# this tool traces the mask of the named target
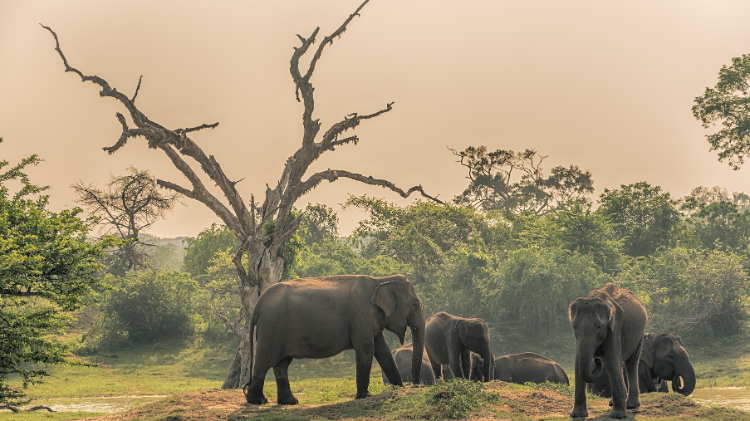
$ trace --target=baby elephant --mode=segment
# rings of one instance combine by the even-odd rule
[[[507,382],[522,384],[527,382],[540,383],[547,381],[560,384],[569,385],[569,380],[567,375],[563,368],[556,362],[546,357],[530,352],[518,354],[512,354],[499,357],[495,360],[495,379]]]
[[[413,382],[411,374],[411,370],[413,351],[412,344],[410,343],[392,351],[393,357],[401,375],[401,379],[404,383],[409,382]],[[435,384],[435,378],[428,355],[423,354],[421,368],[421,384],[426,385],[431,385]],[[390,384],[384,371],[382,374],[384,384]]]

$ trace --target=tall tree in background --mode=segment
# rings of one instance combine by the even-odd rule
[[[593,178],[589,171],[582,171],[578,166],[572,165],[568,168],[557,166],[552,168],[549,177],[545,176],[541,165],[546,156],[542,156],[530,148],[522,152],[516,152],[509,150],[499,150],[488,152],[486,146],[467,147],[464,151],[450,150],[454,155],[460,158],[459,163],[468,169],[469,187],[454,200],[459,204],[470,204],[482,210],[504,210],[517,211],[530,210],[540,215],[544,215],[570,202],[589,203],[587,196],[593,193]]]
[[[332,151],[337,147],[357,143],[359,139],[357,135],[344,136],[345,132],[358,126],[361,122],[391,111],[392,103],[380,110],[369,114],[352,113],[335,123],[319,137],[321,126],[319,119],[314,119],[314,91],[311,78],[324,49],[346,30],[347,26],[370,0],[365,0],[336,30],[319,42],[316,49],[309,50],[317,40],[319,27],[307,38],[298,35],[301,45],[295,48],[291,58],[290,67],[297,100],[305,105],[302,116],[303,134],[300,148],[286,160],[275,188],[267,187],[263,203],[257,207],[251,194],[249,208],[236,189],[237,182],[230,179],[213,156],[207,154],[187,136],[192,132],[217,127],[218,123],[202,125],[190,128],[169,129],[153,121],[137,108],[135,102],[140,86],[140,80],[132,98],[113,88],[103,79],[97,76],[87,76],[69,65],[60,47],[56,33],[46,26],[56,41],[56,49],[63,61],[66,72],[74,72],[85,82],[93,82],[101,87],[100,96],[114,98],[126,108],[135,127],[131,128],[123,115],[116,113],[124,131],[114,146],[104,148],[109,154],[116,152],[132,138],[141,137],[146,139],[150,148],[163,151],[188,180],[190,187],[159,179],[158,184],[204,204],[217,215],[239,240],[240,245],[234,257],[234,262],[240,278],[237,290],[241,297],[242,307],[241,317],[233,321],[224,320],[228,329],[242,339],[224,383],[223,388],[237,388],[251,380],[248,326],[255,305],[261,293],[281,279],[285,262],[281,248],[295,233],[302,219],[293,215],[293,208],[298,199],[326,180],[330,182],[345,178],[390,189],[405,198],[415,191],[430,199],[437,200],[424,193],[421,186],[415,186],[405,191],[389,181],[344,170],[326,170],[308,175],[309,166],[324,153]],[[228,206],[208,189],[185,157],[195,160],[206,175],[221,191]],[[300,60],[309,51],[314,51],[305,69],[301,68]]]
[[[719,161],[728,160],[729,166],[736,170],[744,163],[745,156],[750,152],[750,85],[747,81],[750,77],[750,54],[746,54],[739,57],[732,58],[731,66],[722,66],[719,72],[719,79],[714,88],[707,88],[702,96],[696,97],[692,109],[694,117],[700,121],[705,129],[718,123],[722,125],[722,130],[706,136],[711,146],[710,150],[719,152]]]
[[[128,240],[115,250],[109,263],[112,272],[122,276],[127,271],[143,269],[147,265],[148,257],[144,247],[152,245],[138,241],[140,232],[147,228],[170,212],[179,199],[179,193],[166,194],[158,189],[156,180],[148,170],[140,170],[130,165],[124,175],[112,175],[105,188],[100,188],[93,184],[86,184],[80,181],[72,186],[77,196],[75,201],[86,209],[90,215],[97,219],[96,223],[104,235],[114,235],[118,238]]]
[[[665,192],[658,186],[652,186],[646,182],[639,182],[634,184],[622,185],[620,189],[605,189],[600,196],[600,206],[597,211],[606,216],[614,224],[613,229],[618,238],[624,238],[624,252],[633,257],[649,255],[656,251],[659,247],[668,245],[673,235],[673,230],[680,222],[680,215],[669,193]]]
[[[23,391],[7,384],[8,377],[20,376],[24,389],[31,383],[39,383],[41,378],[50,375],[45,368],[33,364],[56,364],[71,362],[65,358],[70,347],[54,339],[51,335],[58,333],[66,327],[70,312],[86,304],[93,287],[100,285],[99,271],[102,267],[97,261],[107,246],[115,243],[111,237],[97,243],[86,242],[87,226],[78,216],[80,209],[66,210],[56,213],[47,210],[48,196],[38,194],[47,188],[32,185],[24,171],[25,167],[38,164],[40,160],[35,154],[13,167],[4,171],[9,161],[0,161],[0,247],[0,309],[0,405],[17,405],[26,402]],[[15,195],[11,195],[8,187],[9,181],[19,183],[21,188]]]

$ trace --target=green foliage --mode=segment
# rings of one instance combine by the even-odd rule
[[[239,241],[226,225],[222,225],[212,224],[210,228],[205,229],[194,238],[186,238],[187,246],[183,263],[183,270],[196,277],[205,275],[211,261],[217,252],[229,249],[231,253],[235,253],[239,246]]]
[[[695,339],[710,339],[737,333],[747,318],[748,295],[750,295],[750,283],[744,267],[744,258],[729,251],[716,250],[702,251],[679,247],[672,249],[664,250],[638,262],[618,276],[619,283],[637,292],[647,306],[652,331],[674,331],[683,336]]]
[[[339,220],[337,215],[332,208],[322,204],[309,204],[302,214],[303,220],[301,225],[298,230],[301,238],[307,247],[329,240],[338,238],[338,226]]]
[[[281,281],[291,280],[297,278],[298,276],[295,270],[300,260],[300,255],[305,247],[305,244],[300,236],[299,231],[295,231],[289,239],[279,248],[278,255],[284,259]],[[269,220],[262,228],[262,234],[264,237],[273,234],[275,230],[275,220]],[[300,217],[300,213],[296,211],[291,212],[295,218]],[[270,246],[273,239],[271,236],[264,246]]]
[[[729,165],[734,169],[739,169],[744,162],[745,155],[750,151],[750,110],[747,105],[750,100],[748,80],[750,76],[750,55],[746,54],[739,57],[732,58],[731,66],[722,66],[719,72],[719,79],[714,88],[707,88],[702,96],[696,97],[692,109],[694,117],[700,121],[705,129],[721,122],[722,129],[715,133],[707,135],[712,151],[719,151],[719,161],[728,160]]]
[[[596,265],[591,257],[559,248],[545,249],[530,247],[513,251],[509,254],[508,259],[501,263],[494,276],[489,278],[482,286],[482,296],[491,319],[497,319],[520,322],[527,336],[534,337],[544,332],[551,335],[567,323],[567,311],[569,303],[575,298],[603,285],[608,279]]]
[[[202,300],[202,293],[197,282],[191,278],[189,274],[170,270],[159,271],[153,269],[141,272],[130,272],[124,277],[107,276],[106,280],[115,288],[107,293],[100,310],[99,331],[95,333],[94,341],[98,346],[151,343],[169,338],[179,338],[191,335],[200,329],[203,318],[197,313]]]
[[[605,189],[600,198],[600,206],[598,210],[614,224],[614,230],[617,237],[624,240],[623,251],[627,254],[634,257],[648,255],[656,251],[659,247],[668,246],[676,228],[680,223],[680,215],[669,193],[663,193],[660,186],[652,186],[647,181],[626,185],[621,185],[620,189]]]
[[[427,403],[435,408],[436,412],[445,417],[456,419],[465,417],[468,413],[481,407],[486,403],[497,399],[496,395],[485,390],[486,388],[485,384],[464,379],[453,379],[449,381],[438,380],[435,385],[431,386],[426,395]]]
[[[693,213],[689,219],[693,229],[695,238],[702,247],[710,249],[715,247],[726,248],[742,252],[747,250],[750,239],[750,212],[740,212],[737,205],[731,202],[721,201],[700,207],[697,212]]]
[[[21,389],[38,382],[49,373],[46,369],[33,368],[29,363],[55,364],[70,362],[66,357],[69,347],[54,340],[50,335],[61,333],[70,317],[68,313],[88,303],[93,289],[101,285],[97,274],[102,268],[98,261],[106,247],[117,244],[111,237],[95,244],[85,241],[87,230],[86,223],[78,218],[81,209],[65,210],[57,213],[47,210],[48,196],[30,197],[46,189],[31,184],[24,170],[26,166],[39,164],[40,160],[35,154],[0,174],[0,273],[0,385],[0,404],[18,405],[24,402],[24,394]],[[11,375],[19,375],[22,380],[21,388],[10,387],[7,382]],[[8,181],[14,181],[21,186],[16,195],[11,195],[8,185]],[[0,169],[8,167],[8,161],[0,161]]]
[[[201,277],[203,287],[206,293],[206,303],[200,307],[199,312],[207,322],[207,327],[203,334],[204,338],[214,341],[227,341],[231,336],[227,331],[224,322],[218,318],[218,314],[222,314],[230,320],[234,320],[240,315],[241,301],[236,289],[240,280],[233,259],[235,254],[230,247],[223,251],[218,251],[211,260],[205,276]]]

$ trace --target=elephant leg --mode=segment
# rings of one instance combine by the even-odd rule
[[[575,384],[574,407],[570,415],[573,418],[588,417],[586,397],[586,382],[584,381],[580,371],[582,367],[579,367],[579,359],[576,357],[574,370]]]
[[[374,354],[374,347],[372,343],[367,343],[355,349],[356,373],[357,392],[354,399],[359,399],[366,398],[369,394],[368,390],[369,386],[371,367]]]
[[[288,378],[288,367],[293,360],[291,357],[287,357],[273,367],[274,374],[276,378],[277,386],[277,403],[281,405],[294,405],[298,404],[298,400],[293,396]]]
[[[617,349],[609,352],[605,357],[605,367],[610,380],[610,387],[612,395],[611,401],[612,403],[612,410],[609,415],[610,418],[622,419],[627,417],[625,404],[626,404],[627,393],[623,373],[623,366],[621,358],[617,358],[619,353]]]
[[[638,374],[639,363],[643,341],[642,339],[636,350],[625,362],[625,369],[627,376],[628,386],[626,408],[629,409],[635,409],[641,407]]]
[[[663,379],[660,379],[660,385],[659,392],[664,393],[669,393],[669,388],[667,383],[668,382]]]
[[[471,375],[472,362],[471,359],[471,351],[465,349],[461,354],[461,365],[463,374],[463,378],[470,379]]]
[[[264,396],[263,391],[266,375],[271,366],[265,358],[262,352],[256,352],[256,360],[254,363],[252,381],[246,385],[243,389],[247,402],[254,404],[263,404],[268,403],[268,399]]]
[[[462,365],[462,359],[461,357],[464,350],[462,350],[460,345],[456,339],[449,344],[448,350],[449,352],[449,363],[452,373],[455,378],[468,378],[468,373],[464,376]]]
[[[389,383],[395,385],[403,387],[404,386],[401,378],[401,375],[392,355],[390,349],[382,331],[377,335],[375,336],[374,349],[374,355],[382,370],[384,376],[387,376]]]
[[[431,362],[431,367],[434,374],[436,380],[441,378],[443,373],[442,372],[442,366],[433,362]]]
[[[441,368],[442,374],[445,381],[449,380],[455,378],[455,377],[449,365],[442,365]]]

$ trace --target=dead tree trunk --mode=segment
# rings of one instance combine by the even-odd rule
[[[296,89],[296,99],[304,103],[302,145],[286,162],[277,185],[273,188],[267,187],[263,204],[257,207],[252,196],[249,209],[234,186],[238,183],[229,179],[213,156],[207,155],[188,136],[189,132],[218,127],[217,123],[182,129],[169,129],[151,120],[136,107],[135,102],[141,83],[140,79],[132,99],[113,88],[103,79],[97,76],[87,76],[69,65],[60,47],[56,32],[43,25],[53,36],[56,42],[56,49],[64,63],[66,72],[73,72],[79,75],[83,82],[93,82],[102,88],[100,96],[114,98],[123,104],[136,127],[130,128],[123,114],[116,114],[123,128],[122,134],[114,146],[102,148],[111,154],[125,145],[130,138],[145,137],[150,148],[162,150],[190,182],[190,189],[168,181],[158,180],[159,186],[173,190],[208,206],[240,240],[240,246],[234,258],[240,280],[237,290],[242,302],[241,316],[233,321],[221,316],[228,329],[242,339],[222,388],[237,388],[251,380],[248,326],[255,305],[259,297],[267,288],[281,280],[284,262],[278,251],[298,228],[301,218],[293,218],[292,210],[297,200],[325,180],[332,182],[342,177],[390,189],[405,198],[416,191],[426,198],[442,203],[424,192],[421,186],[415,186],[405,191],[389,181],[343,170],[326,170],[307,176],[308,167],[325,152],[332,151],[338,146],[358,143],[359,139],[356,135],[342,137],[343,132],[358,126],[361,122],[391,111],[393,103],[389,103],[385,108],[370,114],[349,114],[333,125],[317,140],[321,125],[318,119],[313,119],[314,104],[313,89],[310,79],[325,47],[344,32],[347,26],[368,2],[365,0],[344,22],[339,28],[321,41],[303,74],[299,62],[315,42],[319,27],[307,38],[298,35],[302,45],[296,47],[291,59],[291,73]],[[190,157],[199,163],[202,170],[221,190],[228,207],[205,188],[204,184],[183,156]],[[274,224],[273,232],[263,236],[263,227],[270,223]]]

